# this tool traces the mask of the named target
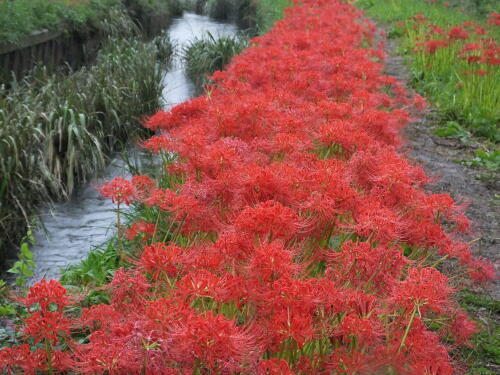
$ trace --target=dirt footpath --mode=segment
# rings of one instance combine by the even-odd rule
[[[479,180],[476,176],[489,172],[473,167],[468,167],[458,163],[454,160],[463,160],[473,155],[473,147],[455,139],[445,138],[436,135],[432,132],[436,127],[435,114],[431,108],[422,116],[407,127],[403,133],[407,143],[402,151],[407,152],[408,157],[423,166],[427,174],[436,181],[428,186],[428,190],[437,193],[448,193],[459,203],[469,203],[466,213],[473,225],[473,234],[466,240],[474,242],[472,246],[475,255],[483,256],[495,264],[498,274],[500,274],[500,202],[500,178],[489,173],[489,178]],[[388,56],[386,63],[386,73],[397,78],[403,83],[407,83],[409,78],[408,68],[404,64],[403,58],[396,53],[397,42],[390,39],[386,41]],[[487,292],[494,298],[500,301],[500,279],[487,287]],[[410,92],[412,88],[406,87]]]

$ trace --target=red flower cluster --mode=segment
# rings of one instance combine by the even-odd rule
[[[111,199],[113,203],[130,205],[133,200],[138,199],[144,199],[148,197],[154,186],[154,182],[149,176],[133,176],[131,181],[118,177],[102,185],[99,189],[100,193],[105,197]]]
[[[422,189],[428,180],[423,171],[396,152],[401,141],[397,132],[411,120],[402,106],[422,105],[421,98],[410,99],[395,79],[384,75],[383,52],[374,46],[376,29],[351,5],[339,0],[300,0],[267,35],[252,40],[252,46],[234,60],[226,72],[216,72],[210,94],[149,118],[147,127],[164,133],[145,144],[155,152],[175,152],[177,156],[168,169],[181,182],[163,190],[148,183],[148,194],[136,194],[137,186],[121,180],[103,191],[114,200],[126,203],[134,199],[163,211],[170,222],[173,242],[146,244],[132,270],[117,270],[108,288],[112,302],[85,309],[78,322],[87,339],[71,349],[73,371],[85,374],[378,374],[386,373],[451,375],[452,362],[441,339],[463,343],[476,330],[452,300],[447,278],[429,265],[441,256],[455,258],[472,276],[493,277],[492,266],[472,257],[467,244],[458,241],[443,226],[459,231],[468,231],[468,221],[448,195],[431,195]],[[145,223],[137,223],[129,237],[152,231]]]
[[[425,53],[434,54],[439,50],[444,48],[448,48],[450,53],[450,58],[454,55],[458,58],[463,59],[470,63],[483,64],[485,68],[495,69],[500,63],[500,47],[494,38],[488,36],[488,31],[482,26],[471,21],[467,21],[459,25],[452,26],[447,30],[431,23],[422,15],[413,19],[414,23],[413,27],[417,29],[425,27],[425,38],[415,45],[422,49]],[[493,13],[490,18],[489,25],[493,26],[497,17]]]

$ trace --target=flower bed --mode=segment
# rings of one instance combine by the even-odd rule
[[[428,194],[422,189],[428,180],[423,171],[396,152],[401,142],[397,132],[411,120],[404,107],[423,105],[421,98],[409,98],[393,77],[383,76],[383,51],[376,45],[376,30],[353,6],[333,0],[302,0],[266,35],[253,40],[253,46],[235,59],[226,72],[217,73],[207,95],[150,117],[145,126],[162,132],[145,143],[145,147],[162,154],[168,174],[156,182],[145,176],[110,181],[101,191],[120,206],[136,200],[158,215],[153,221],[134,223],[120,246],[137,246],[136,258],[123,254],[132,267],[117,270],[106,289],[111,303],[86,307],[78,318],[64,311],[71,302],[62,287],[55,281],[37,283],[22,302],[32,309],[23,329],[33,347],[22,345],[0,351],[0,363],[15,371],[46,370],[96,374],[234,374],[452,374],[453,364],[447,350],[466,341],[476,329],[453,300],[448,278],[434,267],[447,258],[456,259],[455,276],[467,273],[474,279],[485,280],[494,276],[490,265],[472,257],[467,244],[457,240],[454,232],[466,232],[470,224],[447,194]]]

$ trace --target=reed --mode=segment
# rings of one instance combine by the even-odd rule
[[[87,181],[104,168],[109,154],[120,147],[126,140],[143,132],[138,124],[141,117],[158,109],[163,88],[162,75],[171,58],[164,54],[172,49],[166,38],[145,44],[136,38],[119,39],[112,36],[99,54],[95,64],[68,75],[60,73],[52,74],[42,67],[36,69],[31,75],[20,82],[13,82],[9,90],[4,87],[0,90],[0,198],[0,227],[3,234],[0,238],[1,259],[6,257],[8,248],[17,243],[40,202],[68,198],[78,184]],[[163,59],[156,59],[160,51]]]

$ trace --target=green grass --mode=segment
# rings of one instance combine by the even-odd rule
[[[100,30],[100,22],[107,18],[113,9],[125,7],[132,18],[139,24],[146,21],[148,16],[155,14],[164,14],[170,17],[181,16],[184,9],[185,0],[82,0],[78,1],[70,0],[5,0],[0,2],[0,44],[7,43],[17,43],[31,33],[44,29],[56,31],[84,33],[93,30]]]
[[[468,347],[462,347],[457,354],[460,360],[466,363],[469,368],[467,374],[472,375],[492,375],[497,374],[500,367],[500,301],[494,299],[486,295],[466,290],[458,294],[460,305],[476,320],[481,331],[475,335],[472,341],[472,346]]]
[[[493,3],[487,2],[482,5],[481,11],[473,7],[473,1],[456,1],[448,7],[438,3],[431,4],[422,0],[407,1],[403,0],[358,0],[357,5],[365,9],[368,15],[381,23],[390,25],[389,37],[400,37],[400,51],[407,56],[412,75],[411,80],[415,88],[429,98],[441,116],[443,122],[454,121],[476,135],[496,143],[500,141],[500,133],[498,126],[500,119],[500,66],[483,63],[472,64],[456,55],[466,43],[479,41],[480,37],[471,32],[469,40],[458,40],[451,42],[446,48],[440,48],[434,53],[429,53],[417,45],[429,39],[427,25],[412,20],[415,15],[422,14],[427,18],[428,22],[448,30],[453,26],[462,24],[466,21],[472,21],[486,26],[484,20],[479,14],[490,8],[485,5],[487,3],[494,7]],[[499,28],[489,28],[489,36],[498,42],[500,34]],[[457,9],[466,5],[470,9],[476,9],[476,12],[466,13]],[[432,35],[431,38],[444,40],[446,36]],[[487,71],[487,75],[477,75],[482,70]]]
[[[81,31],[95,27],[100,20],[106,17],[110,10],[120,4],[121,0],[98,0],[82,1],[72,5],[70,0],[16,0],[12,1],[4,1],[0,2],[0,43],[15,43],[31,33],[43,29],[62,31],[80,30]]]

